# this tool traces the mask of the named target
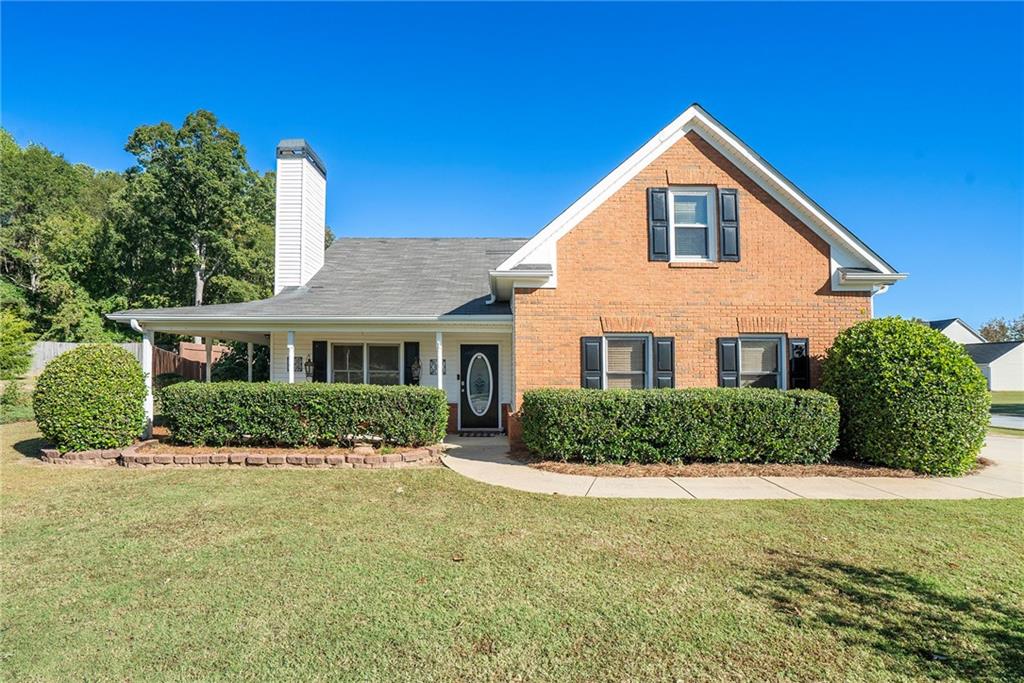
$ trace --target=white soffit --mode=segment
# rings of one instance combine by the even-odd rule
[[[864,265],[884,274],[894,275],[898,272],[861,241],[848,229],[833,218],[731,132],[698,105],[694,104],[590,189],[513,254],[498,266],[497,271],[507,271],[524,262],[546,262],[538,255],[546,253],[553,256],[553,245],[611,196],[690,131],[694,130],[706,141],[742,170],[778,201],[830,244],[838,244],[861,260]]]

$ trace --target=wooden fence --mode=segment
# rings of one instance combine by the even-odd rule
[[[190,380],[202,380],[205,375],[205,363],[199,361],[187,360],[172,352],[154,346],[153,351],[153,366],[150,370],[153,377],[165,373],[177,373]],[[38,374],[51,361],[58,356],[80,345],[79,343],[44,341],[34,344],[30,374]],[[141,364],[142,350],[142,345],[140,341],[135,343],[123,343],[119,345],[133,354]]]

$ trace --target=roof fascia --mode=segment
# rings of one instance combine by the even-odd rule
[[[224,315],[220,316],[154,313],[150,314],[136,312],[127,314],[119,313],[108,313],[107,317],[118,323],[129,323],[134,319],[141,324],[150,323],[178,323],[204,325],[242,324],[280,326],[326,323],[382,325],[394,324],[396,325],[442,323],[446,325],[477,325],[491,323],[495,324],[512,323],[512,314],[476,315],[411,315],[390,317],[386,316],[318,315],[267,316],[249,315]]]

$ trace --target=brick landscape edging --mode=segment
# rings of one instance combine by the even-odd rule
[[[118,465],[129,468],[174,467],[230,467],[387,469],[430,466],[438,465],[445,446],[440,444],[413,449],[399,453],[381,454],[370,446],[357,446],[351,454],[332,454],[292,452],[285,454],[245,453],[246,452],[191,454],[156,453],[146,452],[145,447],[157,443],[157,440],[145,440],[122,449],[113,449],[62,454],[55,449],[42,449],[42,461],[54,464],[77,465]]]
[[[104,466],[118,465],[123,453],[126,449],[121,448],[62,453],[58,449],[45,448],[41,450],[41,460],[46,463],[65,465],[88,465],[93,466],[97,465]]]

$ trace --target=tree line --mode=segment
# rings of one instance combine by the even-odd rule
[[[39,339],[86,342],[119,341],[131,336],[131,332],[104,319],[104,314],[118,309],[237,302],[270,296],[273,283],[274,219],[274,172],[261,173],[250,166],[238,134],[220,123],[211,112],[200,110],[188,115],[180,127],[165,123],[138,126],[124,145],[135,161],[125,172],[99,171],[84,164],[71,164],[60,155],[38,144],[19,145],[8,132],[0,129],[0,292],[5,324],[23,320],[27,331]]]

